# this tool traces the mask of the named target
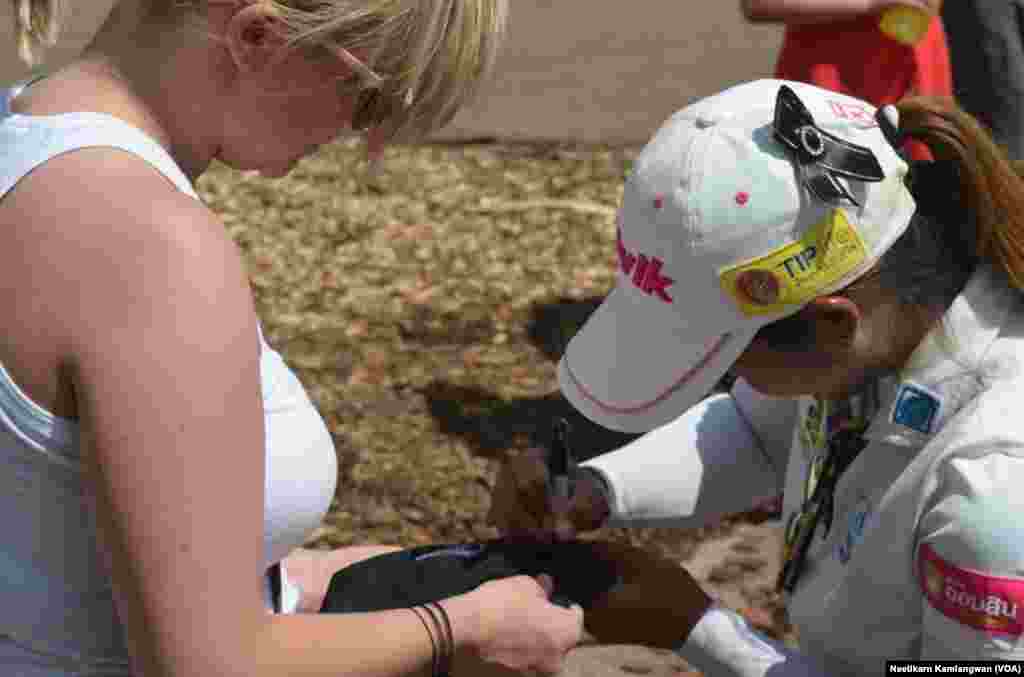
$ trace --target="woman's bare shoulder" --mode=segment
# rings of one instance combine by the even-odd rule
[[[201,202],[182,192],[141,158],[113,148],[87,148],[56,157],[25,177],[0,203],[0,287],[25,287],[25,281],[32,280],[33,295],[64,318],[101,313],[109,306],[109,291],[127,295],[129,289],[143,290],[156,279],[180,278],[180,284],[207,284],[217,277],[223,285],[227,274],[249,294],[240,254],[217,216]],[[15,301],[0,294],[0,307]]]

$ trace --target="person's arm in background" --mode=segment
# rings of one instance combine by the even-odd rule
[[[593,458],[579,467],[598,472],[608,493],[609,526],[666,526],[692,528],[712,523],[725,516],[750,509],[758,502],[778,495],[784,482],[787,459],[797,412],[797,402],[791,399],[773,398],[759,394],[743,381],[738,379],[730,392],[708,397],[675,420],[612,452]]]
[[[907,4],[937,10],[938,2],[934,0],[740,0],[740,8],[747,20],[756,23],[820,23],[847,20],[867,14],[875,13],[888,6],[896,4]]]

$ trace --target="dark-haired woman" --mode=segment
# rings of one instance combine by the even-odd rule
[[[784,488],[785,558],[778,584],[801,640],[797,651],[759,637],[738,615],[715,604],[691,579],[623,550],[619,556],[637,612],[598,630],[602,639],[670,646],[709,675],[884,674],[887,659],[1003,659],[1024,657],[1024,415],[1024,180],[976,121],[948,100],[910,99],[878,110],[862,101],[799,83],[765,80],[737,86],[681,110],[664,125],[641,154],[627,183],[619,219],[617,286],[568,347],[558,372],[563,393],[586,416],[610,428],[649,434],[582,465],[567,517],[578,532],[605,524],[695,527],[744,509]],[[543,531],[555,522],[545,500],[542,465],[525,458],[506,466],[496,492],[492,518],[509,532]],[[936,160],[907,163],[899,152],[910,139],[926,144]],[[738,378],[730,394],[705,394],[730,369]]]

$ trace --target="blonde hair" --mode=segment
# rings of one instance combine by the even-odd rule
[[[16,35],[19,57],[30,66],[37,66],[41,61],[44,50],[54,45],[59,37],[61,25],[66,9],[66,0],[12,0]]]
[[[276,20],[276,28],[291,49],[332,45],[367,53],[366,66],[383,77],[378,87],[393,109],[385,126],[389,138],[416,138],[444,126],[476,93],[493,69],[505,31],[508,0],[248,0],[263,5]],[[44,48],[55,43],[67,0],[15,0],[16,29],[22,58],[31,65],[38,64]],[[120,0],[104,26],[121,33],[138,21],[158,26],[170,21],[183,25],[193,24],[206,0]]]
[[[364,0],[360,1],[290,0],[264,0],[279,18],[288,42],[296,46],[333,42],[350,50],[365,50],[369,55],[367,63],[370,69],[383,76],[382,94],[399,103],[388,125],[391,137],[416,137],[442,127],[474,96],[493,69],[506,27],[507,0]]]

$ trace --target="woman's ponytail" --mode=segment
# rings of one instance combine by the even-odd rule
[[[973,228],[974,254],[1002,267],[1015,287],[1024,291],[1024,181],[1005,153],[977,121],[957,106],[953,100],[941,98],[913,97],[896,104],[899,114],[899,134],[904,137],[917,140],[927,145],[937,162],[951,165],[955,176],[959,178],[959,195],[968,223],[954,224],[946,222],[949,227]],[[947,190],[940,196],[924,185],[914,193],[919,203],[941,202],[950,200]]]

